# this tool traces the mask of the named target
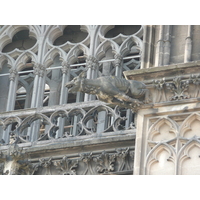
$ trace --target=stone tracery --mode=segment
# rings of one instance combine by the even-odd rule
[[[72,138],[79,140],[82,138],[102,137],[102,133],[111,138],[116,133],[120,135],[124,131],[128,131],[122,134],[129,135],[134,128],[131,124],[134,116],[130,110],[118,110],[109,105],[101,104],[97,106],[94,104],[90,105],[90,102],[96,100],[95,96],[79,93],[75,95],[70,95],[64,85],[67,82],[71,80],[87,68],[88,69],[87,78],[93,79],[106,74],[112,74],[119,77],[123,76],[122,72],[129,69],[130,64],[125,66],[122,59],[135,51],[140,56],[142,28],[136,32],[124,35],[120,34],[116,37],[108,39],[104,35],[115,26],[109,26],[105,29],[101,26],[91,26],[83,25],[79,27],[61,26],[34,26],[6,26],[0,29],[0,44],[1,48],[0,65],[0,75],[5,75],[4,80],[9,77],[10,89],[7,85],[5,88],[9,93],[8,98],[4,95],[2,99],[8,101],[7,106],[0,106],[0,110],[5,113],[19,113],[11,123],[11,117],[4,117],[1,119],[0,132],[1,146],[16,145],[35,143],[41,144],[45,142],[57,140],[63,140],[68,141]],[[43,166],[42,161],[37,165],[28,164],[20,161],[21,165],[16,173],[23,174],[30,174],[37,173],[39,169]],[[84,34],[80,35],[79,40],[74,41],[68,39],[58,44],[59,37],[64,36],[68,28],[76,29],[80,27],[79,35],[83,30]],[[18,36],[20,41],[23,32],[27,35],[27,44],[24,49],[19,46],[13,49],[8,46],[13,46],[12,39]],[[80,102],[89,102],[88,106],[84,106],[84,108],[76,108],[77,104],[73,107],[73,103],[78,103]],[[106,59],[111,56],[112,60],[108,61],[111,66],[107,70]],[[19,100],[26,94],[26,98],[22,104]],[[125,170],[131,170],[131,167],[125,167]],[[17,100],[20,105],[15,107]],[[136,62],[131,57],[130,62]],[[70,109],[64,108],[70,104]],[[48,169],[46,174],[51,174]],[[44,111],[32,111],[40,109]],[[33,39],[32,43],[28,37]],[[59,110],[55,106],[60,106]],[[100,33],[101,28],[104,31]],[[24,114],[20,108],[23,108]],[[52,110],[49,113],[48,109]]]

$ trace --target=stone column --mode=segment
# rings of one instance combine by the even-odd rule
[[[46,73],[44,65],[38,64],[34,67],[34,72],[35,76],[33,92],[32,99],[31,107],[42,107],[43,103],[44,92],[45,84],[45,73]],[[30,128],[28,128],[28,135],[30,139],[31,142],[33,142],[37,140],[39,132],[40,124],[40,120],[37,120],[32,123]]]
[[[68,88],[65,87],[65,84],[70,81],[70,64],[64,61],[62,64],[63,69],[62,67],[61,71],[62,69],[62,83],[61,88],[60,101],[59,103],[60,105],[65,104],[67,103],[68,95]],[[58,123],[59,129],[56,134],[56,138],[62,137],[64,132],[64,118],[59,117],[58,119]]]
[[[61,88],[60,101],[59,103],[60,105],[65,104],[67,103],[68,95],[68,90],[65,86],[66,83],[70,81],[70,64],[66,62],[63,62],[62,64],[63,68],[61,69],[62,71],[62,84]]]
[[[119,54],[115,54],[114,57],[115,58],[114,65],[116,70],[115,71],[115,76],[116,76],[120,78],[121,78],[122,74],[122,66],[123,62],[121,61],[123,61],[123,57]]]
[[[16,91],[18,83],[18,75],[17,77],[18,72],[14,69],[10,69],[10,77],[9,75],[10,81],[9,91],[7,105],[6,111],[10,111],[14,109],[16,97]]]
[[[155,30],[155,26],[151,25],[148,25],[144,26],[144,31],[143,42],[143,46],[144,48],[142,50],[141,65],[141,69],[148,68],[152,67],[153,63],[153,59],[154,55],[153,56],[154,48],[154,40]]]
[[[192,47],[192,40],[191,36],[192,32],[192,25],[188,25],[188,32],[187,37],[185,41],[185,48],[184,59],[184,63],[191,61]]]
[[[38,64],[33,67],[34,69],[33,75],[34,74],[35,75],[33,88],[32,99],[31,104],[31,108],[34,108],[36,104],[37,95],[38,87],[39,72],[39,64]]]
[[[46,72],[46,68],[42,65],[40,65],[39,68],[39,72],[38,76],[39,74],[38,89],[37,94],[36,107],[42,107],[43,105],[44,92],[45,88],[45,84]]]
[[[172,26],[170,25],[165,25],[164,41],[163,52],[164,50],[163,59],[163,65],[169,65],[170,61],[170,57],[171,41],[171,32]]]
[[[86,60],[86,67],[88,68],[87,75],[87,79],[93,79],[97,78],[98,74],[98,62],[96,58],[92,56],[89,56]],[[90,101],[95,99],[95,96],[93,95],[85,94],[84,102],[85,101]]]
[[[16,97],[16,91],[18,83],[18,74],[17,70],[13,69],[10,69],[10,74],[9,79],[10,77],[10,82],[8,98],[6,110],[7,111],[15,110],[14,109]],[[7,128],[7,129],[3,131],[3,136],[2,138],[5,142],[7,145],[9,142],[9,134],[11,130],[11,125],[12,127],[11,123]]]
[[[159,38],[157,42],[156,48],[155,63],[155,67],[160,66],[162,66],[163,62],[163,47],[164,43],[163,39],[164,25],[160,25],[159,32]]]

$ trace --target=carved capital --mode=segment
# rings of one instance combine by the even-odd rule
[[[43,77],[46,69],[44,66],[42,66],[39,71],[39,77]]]
[[[91,56],[89,56],[88,58],[87,56],[86,62],[87,68],[89,68],[96,69],[98,65],[98,61],[95,57]]]
[[[16,69],[10,69],[9,72],[10,72],[9,79],[10,77],[10,81],[14,81],[16,76],[18,73]]]
[[[70,64],[68,62],[64,61],[62,63],[62,67],[64,68],[61,69],[63,74],[67,74],[69,72],[70,68]]]
[[[33,74],[36,75],[40,76],[38,77],[43,77],[44,75],[44,73],[46,69],[44,66],[38,63],[33,67],[34,71]]]
[[[115,54],[114,57],[115,58],[114,65],[115,67],[119,67],[121,65],[123,58],[120,54]]]
[[[34,75],[38,75],[39,73],[39,68],[36,66],[34,66],[33,69],[34,69],[33,73]]]

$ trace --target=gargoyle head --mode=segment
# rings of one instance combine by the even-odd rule
[[[86,78],[86,71],[84,71],[80,73],[79,76],[75,77],[74,79],[67,83],[66,83],[65,87],[69,88],[68,89],[68,92],[71,93],[75,93],[79,91],[81,91],[81,81]]]

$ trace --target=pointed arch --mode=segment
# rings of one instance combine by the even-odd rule
[[[77,58],[82,51],[84,55],[87,56],[89,55],[89,50],[87,46],[83,44],[78,44],[74,46],[68,53],[66,57],[66,59],[68,62],[68,63],[72,64],[77,61]]]
[[[189,138],[194,136],[195,135],[199,136],[200,138],[200,114],[198,113],[192,113],[191,115],[186,118],[183,122],[180,127],[180,134],[182,137],[186,137]]]
[[[145,174],[150,175],[157,175],[161,174],[174,175],[175,173],[175,165],[176,155],[174,150],[171,146],[166,143],[159,143],[151,150],[147,156],[145,163]]]
[[[15,68],[18,72],[22,70],[29,59],[31,59],[33,63],[37,63],[37,57],[33,52],[28,50],[28,51],[23,52],[17,59],[14,66],[14,70]]]
[[[95,57],[99,60],[100,60],[106,55],[106,51],[110,48],[111,48],[113,53],[115,54],[119,52],[119,45],[113,41],[109,39],[106,40],[98,46],[95,52]]]
[[[189,140],[180,150],[177,157],[178,167],[178,174],[190,174],[188,175],[196,174],[200,174],[200,167],[199,169],[200,163],[200,142],[196,136],[195,136]]]
[[[170,140],[176,137],[177,137],[178,133],[178,127],[176,123],[174,121],[167,117],[164,117],[159,119],[150,127],[148,135],[148,139],[152,141],[161,141],[166,140],[164,141]]]
[[[55,57],[59,55],[59,57],[63,60],[65,59],[66,55],[65,50],[64,52],[61,48],[57,47],[52,48],[50,51],[46,52],[48,53],[44,56],[43,60],[43,63],[46,68],[48,68],[52,63],[53,65],[53,62],[55,58]]]
[[[1,69],[3,65],[7,62],[8,66],[11,68],[13,65],[14,67],[15,60],[10,56],[6,54],[2,54],[1,56],[0,54],[0,69]]]
[[[127,55],[130,51],[133,46],[135,45],[138,50],[140,53],[140,54],[142,53],[142,49],[143,43],[141,39],[133,35],[133,36],[128,37],[120,46],[119,51],[123,57]]]

